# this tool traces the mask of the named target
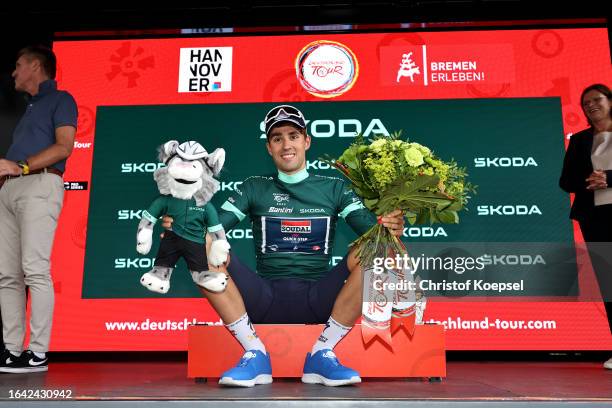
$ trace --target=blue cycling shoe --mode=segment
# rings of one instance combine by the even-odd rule
[[[358,373],[354,370],[340,364],[334,352],[330,349],[323,349],[312,355],[308,353],[305,360],[302,382],[310,384],[322,384],[328,386],[337,386],[360,383],[361,379]]]
[[[260,384],[268,384],[272,383],[272,372],[269,354],[265,354],[258,350],[247,350],[238,363],[237,366],[223,373],[218,384],[229,386],[250,387]]]

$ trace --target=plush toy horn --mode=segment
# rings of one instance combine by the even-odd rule
[[[176,151],[176,150],[179,145],[178,141],[174,140],[173,140],[166,142],[163,146],[164,153],[169,156],[177,152]]]
[[[213,172],[213,176],[217,176],[221,170],[224,164],[225,158],[225,150],[222,148],[217,148],[205,159],[208,165]]]
[[[158,148],[158,152],[159,152],[158,158],[161,162],[166,163],[168,159],[176,153],[176,149],[179,144],[177,140],[171,140],[162,145]]]

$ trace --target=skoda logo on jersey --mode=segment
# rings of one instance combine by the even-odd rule
[[[311,233],[311,220],[281,220],[281,232],[286,233],[307,234]]]
[[[321,214],[325,213],[325,210],[320,208],[303,208],[299,210],[300,215],[301,214],[314,214],[321,213]]]

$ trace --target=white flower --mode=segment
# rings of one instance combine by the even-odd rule
[[[381,150],[383,146],[388,142],[386,141],[388,140],[380,138],[382,139],[378,139],[371,143],[369,147],[372,151],[377,152]]]
[[[431,155],[431,150],[427,147],[415,142],[411,143],[410,142],[411,147],[416,148],[422,155],[427,157]]]
[[[412,167],[417,167],[423,164],[424,163],[423,156],[423,154],[416,148],[412,147],[404,151],[404,156],[408,165]]]

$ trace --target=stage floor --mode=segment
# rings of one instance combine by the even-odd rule
[[[356,386],[340,387],[336,388],[303,384],[297,380],[278,380],[270,385],[258,386],[250,389],[221,387],[214,381],[199,384],[186,377],[187,363],[182,361],[145,361],[115,362],[52,362],[47,373],[33,373],[28,375],[10,374],[0,374],[0,399],[6,401],[18,390],[71,390],[72,399],[89,400],[264,400],[384,400],[388,402],[400,400],[457,401],[555,401],[612,402],[612,370],[605,370],[600,363],[575,362],[448,362],[448,376],[439,383],[431,383],[423,379],[366,381]]]

